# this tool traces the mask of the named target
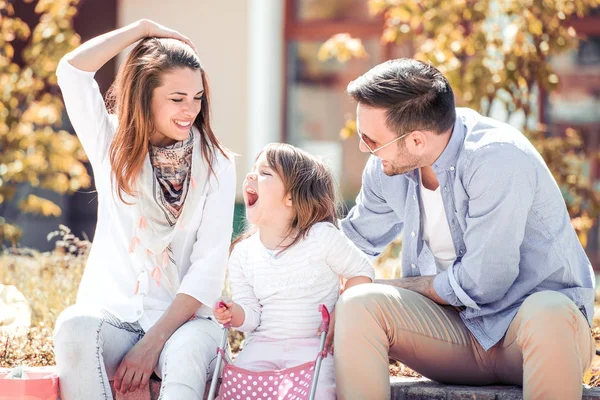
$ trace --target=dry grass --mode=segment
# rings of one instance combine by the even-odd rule
[[[18,337],[9,337],[3,338],[0,342],[0,367],[12,368],[18,366],[48,366],[55,365],[52,339],[52,330],[47,328],[33,327],[26,336]]]
[[[55,365],[52,341],[52,330],[57,317],[63,309],[75,302],[77,288],[81,278],[87,256],[85,243],[80,240],[74,248],[72,240],[61,240],[59,244],[58,250],[50,253],[42,253],[31,251],[7,251],[0,255],[0,283],[14,285],[29,300],[32,310],[32,327],[27,335],[18,338],[12,337],[0,337],[0,367],[29,366],[40,366]],[[584,378],[585,383],[594,386],[600,386],[600,357],[595,357],[591,368]],[[396,277],[399,272],[393,262],[378,262],[376,275],[384,277]],[[398,362],[390,362],[390,374],[394,376],[420,376],[415,372]],[[600,345],[600,304],[598,304],[594,323],[593,334],[597,344]],[[230,342],[234,353],[238,351],[243,339],[243,334],[233,331],[230,336]]]
[[[76,290],[82,275],[86,256],[62,255],[54,251],[53,253],[6,254],[0,255],[0,283],[16,286],[29,302],[31,307],[32,327],[26,336],[16,337],[0,336],[0,367],[11,367],[19,365],[34,366],[54,365],[54,357],[52,339],[52,330],[57,317],[63,309],[75,302]]]
[[[14,285],[25,297],[29,301],[32,308],[32,326],[53,328],[54,322],[62,310],[75,302],[77,290],[84,268],[86,256],[76,256],[68,254],[61,254],[57,252],[47,253],[28,252],[24,254],[6,254],[0,255],[0,283],[8,285]]]
[[[10,249],[0,253],[0,284],[13,285],[25,296],[31,307],[31,329],[25,337],[8,337],[0,332],[0,367],[10,367],[18,365],[31,366],[39,366],[54,365],[54,357],[52,339],[52,332],[56,319],[62,310],[75,302],[77,289],[82,276],[89,246],[89,242],[74,237],[67,227],[61,226],[59,230],[49,234],[49,238],[58,236],[55,252],[43,253],[25,249]]]

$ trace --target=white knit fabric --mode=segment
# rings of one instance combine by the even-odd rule
[[[280,255],[272,256],[272,252],[264,247],[257,233],[235,246],[229,261],[229,274],[234,301],[243,307],[245,314],[245,321],[238,329],[244,332],[254,331],[250,336],[258,336],[276,339],[315,337],[321,322],[321,315],[318,311],[319,304],[325,304],[331,312],[339,296],[340,284],[340,277],[349,278],[360,276],[374,278],[374,270],[366,256],[333,225],[329,223],[317,223],[311,229],[307,237]]]

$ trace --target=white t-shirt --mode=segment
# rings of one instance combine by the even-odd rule
[[[430,190],[424,187],[420,177],[421,198],[422,204],[423,239],[429,247],[436,261],[437,272],[445,271],[448,267],[452,265],[456,259],[456,254],[450,230],[445,211],[439,185],[436,190]]]
[[[257,233],[236,245],[229,260],[229,277],[234,301],[245,310],[245,322],[237,329],[244,332],[252,332],[249,336],[258,336],[273,339],[302,338],[315,337],[321,322],[321,315],[318,310],[319,304],[325,304],[330,312],[339,298],[340,276],[347,279],[358,276],[364,276],[374,279],[374,270],[367,257],[331,223],[317,223],[310,230],[308,236],[280,255],[273,256],[272,251],[265,248]]]

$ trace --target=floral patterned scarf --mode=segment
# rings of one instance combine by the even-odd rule
[[[141,268],[134,294],[146,295],[148,291],[148,281],[145,277],[145,271],[150,271],[150,278],[154,280],[157,286],[163,285],[174,298],[180,283],[179,271],[172,252],[171,243],[177,229],[182,229],[190,220],[200,200],[206,177],[202,176],[207,169],[200,150],[200,133],[193,127],[189,138],[168,147],[151,147],[138,181],[136,191],[138,195],[135,202],[139,217],[135,223],[129,249],[131,256],[141,261],[147,267]]]
[[[149,155],[151,164],[158,184],[161,190],[155,191],[157,204],[163,210],[167,223],[171,226],[175,225],[181,213],[190,184],[190,173],[192,160],[193,144],[191,133],[187,140],[179,142],[167,147],[163,147],[151,146]]]

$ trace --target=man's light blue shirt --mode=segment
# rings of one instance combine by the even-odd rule
[[[591,324],[594,310],[594,272],[571,224],[564,200],[557,184],[541,156],[525,136],[511,126],[483,116],[470,109],[457,108],[457,117],[449,143],[432,167],[438,179],[457,259],[446,271],[437,273],[435,259],[422,237],[422,213],[420,209],[419,169],[397,176],[384,175],[379,157],[371,156],[364,170],[362,186],[355,205],[341,224],[342,231],[367,255],[376,256],[401,233],[403,234],[402,277],[435,275],[434,288],[438,295],[452,305],[467,307],[459,314],[468,328],[486,351],[501,340],[525,298],[538,291],[551,290],[563,293],[581,309]]]

